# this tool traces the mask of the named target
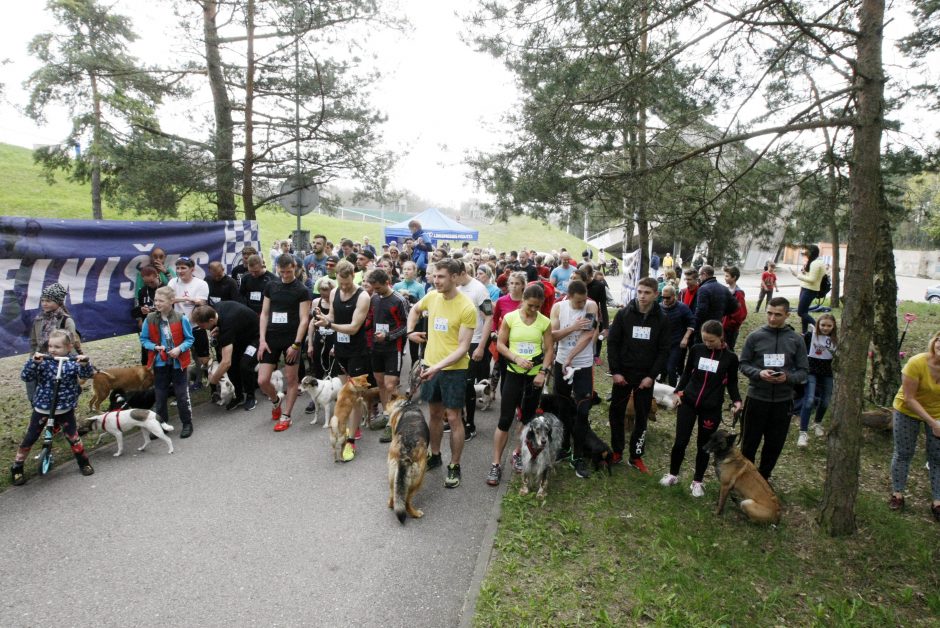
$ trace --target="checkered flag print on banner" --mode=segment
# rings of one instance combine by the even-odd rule
[[[251,246],[260,251],[260,241],[259,230],[257,221],[225,221],[225,241],[223,246],[222,261],[228,274],[240,262],[241,258],[241,250],[246,246]]]
[[[640,278],[641,270],[641,249],[637,250],[625,256],[623,260],[622,291],[622,302],[625,307],[629,302],[635,298],[637,284]]]

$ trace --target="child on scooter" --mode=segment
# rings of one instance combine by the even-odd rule
[[[95,472],[86,455],[78,431],[74,412],[81,392],[79,378],[86,379],[93,377],[93,370],[86,356],[78,355],[74,361],[65,362],[62,366],[62,377],[58,391],[55,408],[51,408],[58,367],[57,360],[46,358],[42,353],[34,353],[24,366],[20,378],[26,382],[36,382],[32,413],[27,431],[16,453],[11,469],[12,484],[21,485],[26,482],[23,465],[33,445],[40,436],[50,412],[54,412],[56,425],[61,428],[71,447],[83,475],[90,476]],[[50,332],[48,339],[48,353],[55,357],[68,357],[74,348],[71,334],[62,328]]]

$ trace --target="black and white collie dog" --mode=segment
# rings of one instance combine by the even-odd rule
[[[556,460],[564,439],[564,426],[558,417],[548,412],[534,417],[524,428],[521,435],[522,471],[522,486],[519,491],[520,495],[527,495],[530,489],[538,485],[537,497],[543,500],[546,496],[548,476]]]

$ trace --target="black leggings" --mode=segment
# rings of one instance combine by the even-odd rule
[[[540,390],[533,385],[534,375],[519,374],[507,369],[503,378],[503,382],[498,429],[508,432],[512,424],[517,406],[522,408],[522,425],[526,424],[533,418],[539,402]]]
[[[471,358],[473,353],[477,348],[479,343],[471,343],[469,350],[471,357],[467,370],[467,382],[465,394],[465,416],[464,418],[465,426],[471,428],[471,431],[475,430],[476,392],[474,385],[477,381],[488,378],[490,374],[490,355],[488,349],[488,339],[484,346],[483,358],[479,361],[475,361]]]
[[[677,422],[675,439],[671,454],[670,469],[670,475],[678,476],[694,426],[698,423],[697,445],[693,481],[702,482],[709,460],[709,454],[702,449],[720,425],[721,417],[721,408],[711,409],[702,408],[696,409],[691,405],[683,402],[677,409]]]

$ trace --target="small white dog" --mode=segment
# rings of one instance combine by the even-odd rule
[[[679,398],[674,392],[674,387],[658,382],[654,384],[653,395],[658,405],[672,409],[676,407],[679,402]]]
[[[476,394],[476,403],[478,408],[484,411],[488,410],[495,399],[495,389],[491,384],[489,379],[483,379],[476,383],[474,387]]]
[[[274,370],[271,375],[270,382],[275,389],[278,393],[284,393],[284,380],[283,373],[279,370]]]
[[[174,450],[172,442],[164,433],[164,429],[172,432],[173,427],[165,424],[162,428],[157,414],[151,410],[139,409],[130,409],[104,413],[87,419],[88,425],[95,429],[101,430],[96,446],[105,433],[110,433],[115,437],[117,444],[117,452],[113,455],[116,457],[121,456],[123,449],[123,433],[135,427],[139,427],[143,437],[143,444],[137,451],[143,451],[150,442],[149,433],[165,441],[168,447],[168,453],[172,454]]]
[[[307,393],[316,404],[316,413],[310,425],[316,424],[321,413],[324,417],[323,428],[329,427],[329,420],[333,413],[334,404],[343,385],[339,376],[328,379],[318,380],[311,376],[305,376],[298,386],[300,395]]]
[[[220,398],[216,403],[220,406],[224,407],[234,398],[235,394],[234,386],[226,372],[219,381],[219,390],[218,390]],[[220,364],[216,361],[212,360],[209,365],[209,376],[211,377],[218,368]]]

